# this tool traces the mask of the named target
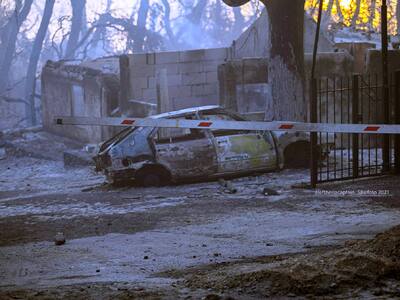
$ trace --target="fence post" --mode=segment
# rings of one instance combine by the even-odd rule
[[[310,161],[310,170],[311,188],[315,188],[317,183],[318,177],[318,163],[317,140],[317,132],[310,132],[310,152],[311,156]],[[312,78],[310,88],[310,123],[318,123],[317,116],[317,79]]]
[[[395,118],[395,122],[396,124],[400,124],[400,70],[395,71],[395,95],[394,104]],[[395,172],[400,175],[400,134],[396,134],[395,137],[394,153],[395,157]]]
[[[352,123],[354,124],[358,124],[359,122],[359,114],[358,110],[359,104],[359,80],[360,76],[359,74],[355,74],[353,75],[352,86]],[[352,136],[352,169],[353,173],[352,176],[353,178],[357,178],[359,174],[359,141],[358,137],[359,137],[357,133],[353,133]]]
[[[383,118],[384,124],[390,124],[390,112],[389,89],[389,81],[388,58],[388,30],[387,25],[388,21],[386,0],[383,0],[381,8],[381,30],[382,52],[382,78]],[[382,152],[383,169],[382,170],[383,173],[387,173],[390,169],[390,135],[384,134],[382,138],[383,139]]]

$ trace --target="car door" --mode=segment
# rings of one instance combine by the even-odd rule
[[[216,143],[218,166],[218,173],[240,173],[258,170],[272,170],[276,168],[276,154],[274,146],[272,142],[267,140],[261,133],[248,131],[239,131],[220,130],[212,132]]]
[[[156,134],[154,137],[154,143],[157,161],[168,169],[174,179],[195,178],[208,177],[217,171],[217,160],[214,146],[211,139],[202,130],[194,129],[175,128],[169,130],[168,136],[163,135],[161,137]]]

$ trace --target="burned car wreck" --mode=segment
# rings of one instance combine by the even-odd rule
[[[97,171],[103,171],[109,182],[114,183],[133,179],[141,185],[148,186],[157,186],[179,181],[209,179],[225,176],[234,176],[256,172],[272,171],[286,166],[297,167],[308,167],[309,161],[309,133],[298,133],[263,131],[172,128],[142,127],[132,127],[123,130],[112,138],[106,141],[100,146],[99,153],[94,158]],[[150,118],[184,119],[189,120],[212,120],[245,121],[242,116],[213,105],[185,109],[152,116]]]

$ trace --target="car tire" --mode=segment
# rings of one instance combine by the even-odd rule
[[[137,172],[136,177],[137,183],[141,186],[149,187],[152,186],[162,186],[167,185],[170,183],[171,177],[169,172],[163,167],[159,165],[151,165],[145,167]]]
[[[147,173],[149,174],[143,174],[141,179],[140,182],[142,186],[147,187],[152,187],[150,186],[156,187],[161,186],[162,182],[162,179],[160,175],[156,174],[151,174]]]
[[[299,169],[308,168],[309,168],[310,164],[310,154],[311,156],[310,147],[310,143],[307,141],[298,141],[287,146],[284,151],[284,162],[285,168]]]

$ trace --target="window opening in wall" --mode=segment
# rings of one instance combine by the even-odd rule
[[[72,99],[72,115],[75,116],[85,116],[84,96],[84,91],[82,87],[83,86],[76,85],[72,85],[71,89]]]

